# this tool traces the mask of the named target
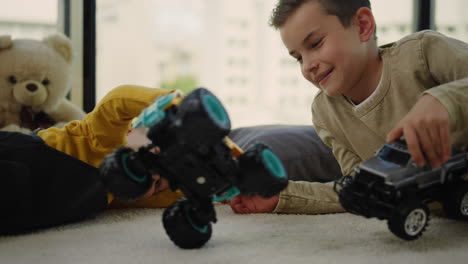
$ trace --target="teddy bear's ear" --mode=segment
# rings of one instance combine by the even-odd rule
[[[43,41],[44,43],[50,46],[62,56],[67,62],[71,62],[73,58],[72,44],[70,39],[64,35],[62,34],[57,33],[44,38]]]
[[[0,38],[0,50],[6,49],[10,48],[13,44],[13,42],[10,35],[1,35]]]

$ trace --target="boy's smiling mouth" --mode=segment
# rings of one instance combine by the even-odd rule
[[[322,82],[324,83],[329,78],[327,78],[334,69],[335,68],[332,68],[328,70],[319,74],[316,79],[317,83],[322,84]]]

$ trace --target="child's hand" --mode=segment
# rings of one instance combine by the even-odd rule
[[[156,194],[169,188],[169,184],[167,180],[163,178],[156,174],[152,176],[153,180],[153,182],[150,188],[139,200],[143,200],[148,198],[151,196]]]
[[[279,194],[274,196],[270,198],[264,198],[258,195],[252,196],[247,196],[242,194],[237,196],[230,200],[230,205],[232,209],[235,213],[241,214],[258,213],[268,213],[273,211],[276,207],[279,201]]]
[[[392,141],[397,139],[404,135],[406,140],[407,145],[413,159],[418,166],[424,166],[426,162],[423,154],[424,152],[432,168],[437,168],[450,158],[451,152],[451,147],[449,125],[449,114],[445,107],[434,97],[428,94],[424,94],[418,101],[409,112],[391,131],[387,136],[387,141]]]

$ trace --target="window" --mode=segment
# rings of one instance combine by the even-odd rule
[[[406,166],[410,160],[411,159],[411,155],[409,153],[386,146],[384,146],[379,152],[378,156],[383,160],[402,166]]]
[[[48,35],[57,32],[58,0],[43,0],[39,1],[21,0],[17,0],[13,1],[3,1],[0,10],[0,33],[10,35],[14,38],[30,38],[39,40]]]
[[[413,17],[413,1],[403,0],[395,0],[391,1],[385,0],[371,0],[372,8],[377,26],[377,36],[379,45],[381,45],[393,42],[407,35],[412,33]]]
[[[457,39],[467,42],[468,40],[468,19],[466,18],[466,14],[468,11],[468,2],[464,0],[435,0],[435,20],[436,30],[444,34]]]
[[[82,22],[82,8],[74,11],[71,7],[81,6],[83,1],[74,1],[54,0],[42,0],[38,1],[24,0],[17,0],[13,1],[3,1],[0,10],[0,30],[1,34],[10,35],[14,38],[29,38],[39,40],[53,33],[60,32],[64,32],[65,26],[65,20],[70,19],[70,24],[74,25],[67,29],[71,35],[73,49],[76,55],[73,63],[72,76],[72,90],[70,94],[70,100],[79,107],[83,107],[83,102],[82,98],[83,78],[82,42],[80,37],[83,31],[82,23],[76,23],[77,21]],[[74,14],[70,17],[65,18],[66,15],[65,8]]]
[[[298,64],[289,56],[280,39],[279,33],[268,26],[268,20],[277,0],[103,0],[97,0],[97,75],[97,99],[102,98],[110,89],[121,84],[128,83],[157,87],[161,87],[165,83],[174,83],[172,87],[188,91],[198,86],[206,87],[215,93],[221,100],[229,112],[233,127],[252,125],[277,123],[292,124],[311,124],[310,104],[318,89],[303,79]],[[372,3],[378,26],[378,37],[380,45],[394,41],[411,32],[412,18],[412,1],[404,0],[373,0]],[[177,82],[191,75],[191,82]],[[186,54],[183,59],[178,59],[177,54]],[[279,107],[281,103],[288,107]]]

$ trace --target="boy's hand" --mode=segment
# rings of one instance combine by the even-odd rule
[[[424,166],[426,162],[424,155],[425,154],[432,168],[437,168],[450,158],[451,152],[451,147],[449,125],[449,114],[445,107],[434,97],[428,94],[424,94],[417,102],[410,111],[390,132],[387,136],[387,141],[392,141],[397,139],[404,135],[406,140],[407,145],[413,159],[418,166]]]
[[[276,207],[279,201],[279,194],[274,196],[270,198],[264,198],[258,195],[252,196],[247,196],[242,194],[237,196],[230,200],[230,205],[232,209],[235,213],[241,214],[260,213],[268,213],[273,211]]]

